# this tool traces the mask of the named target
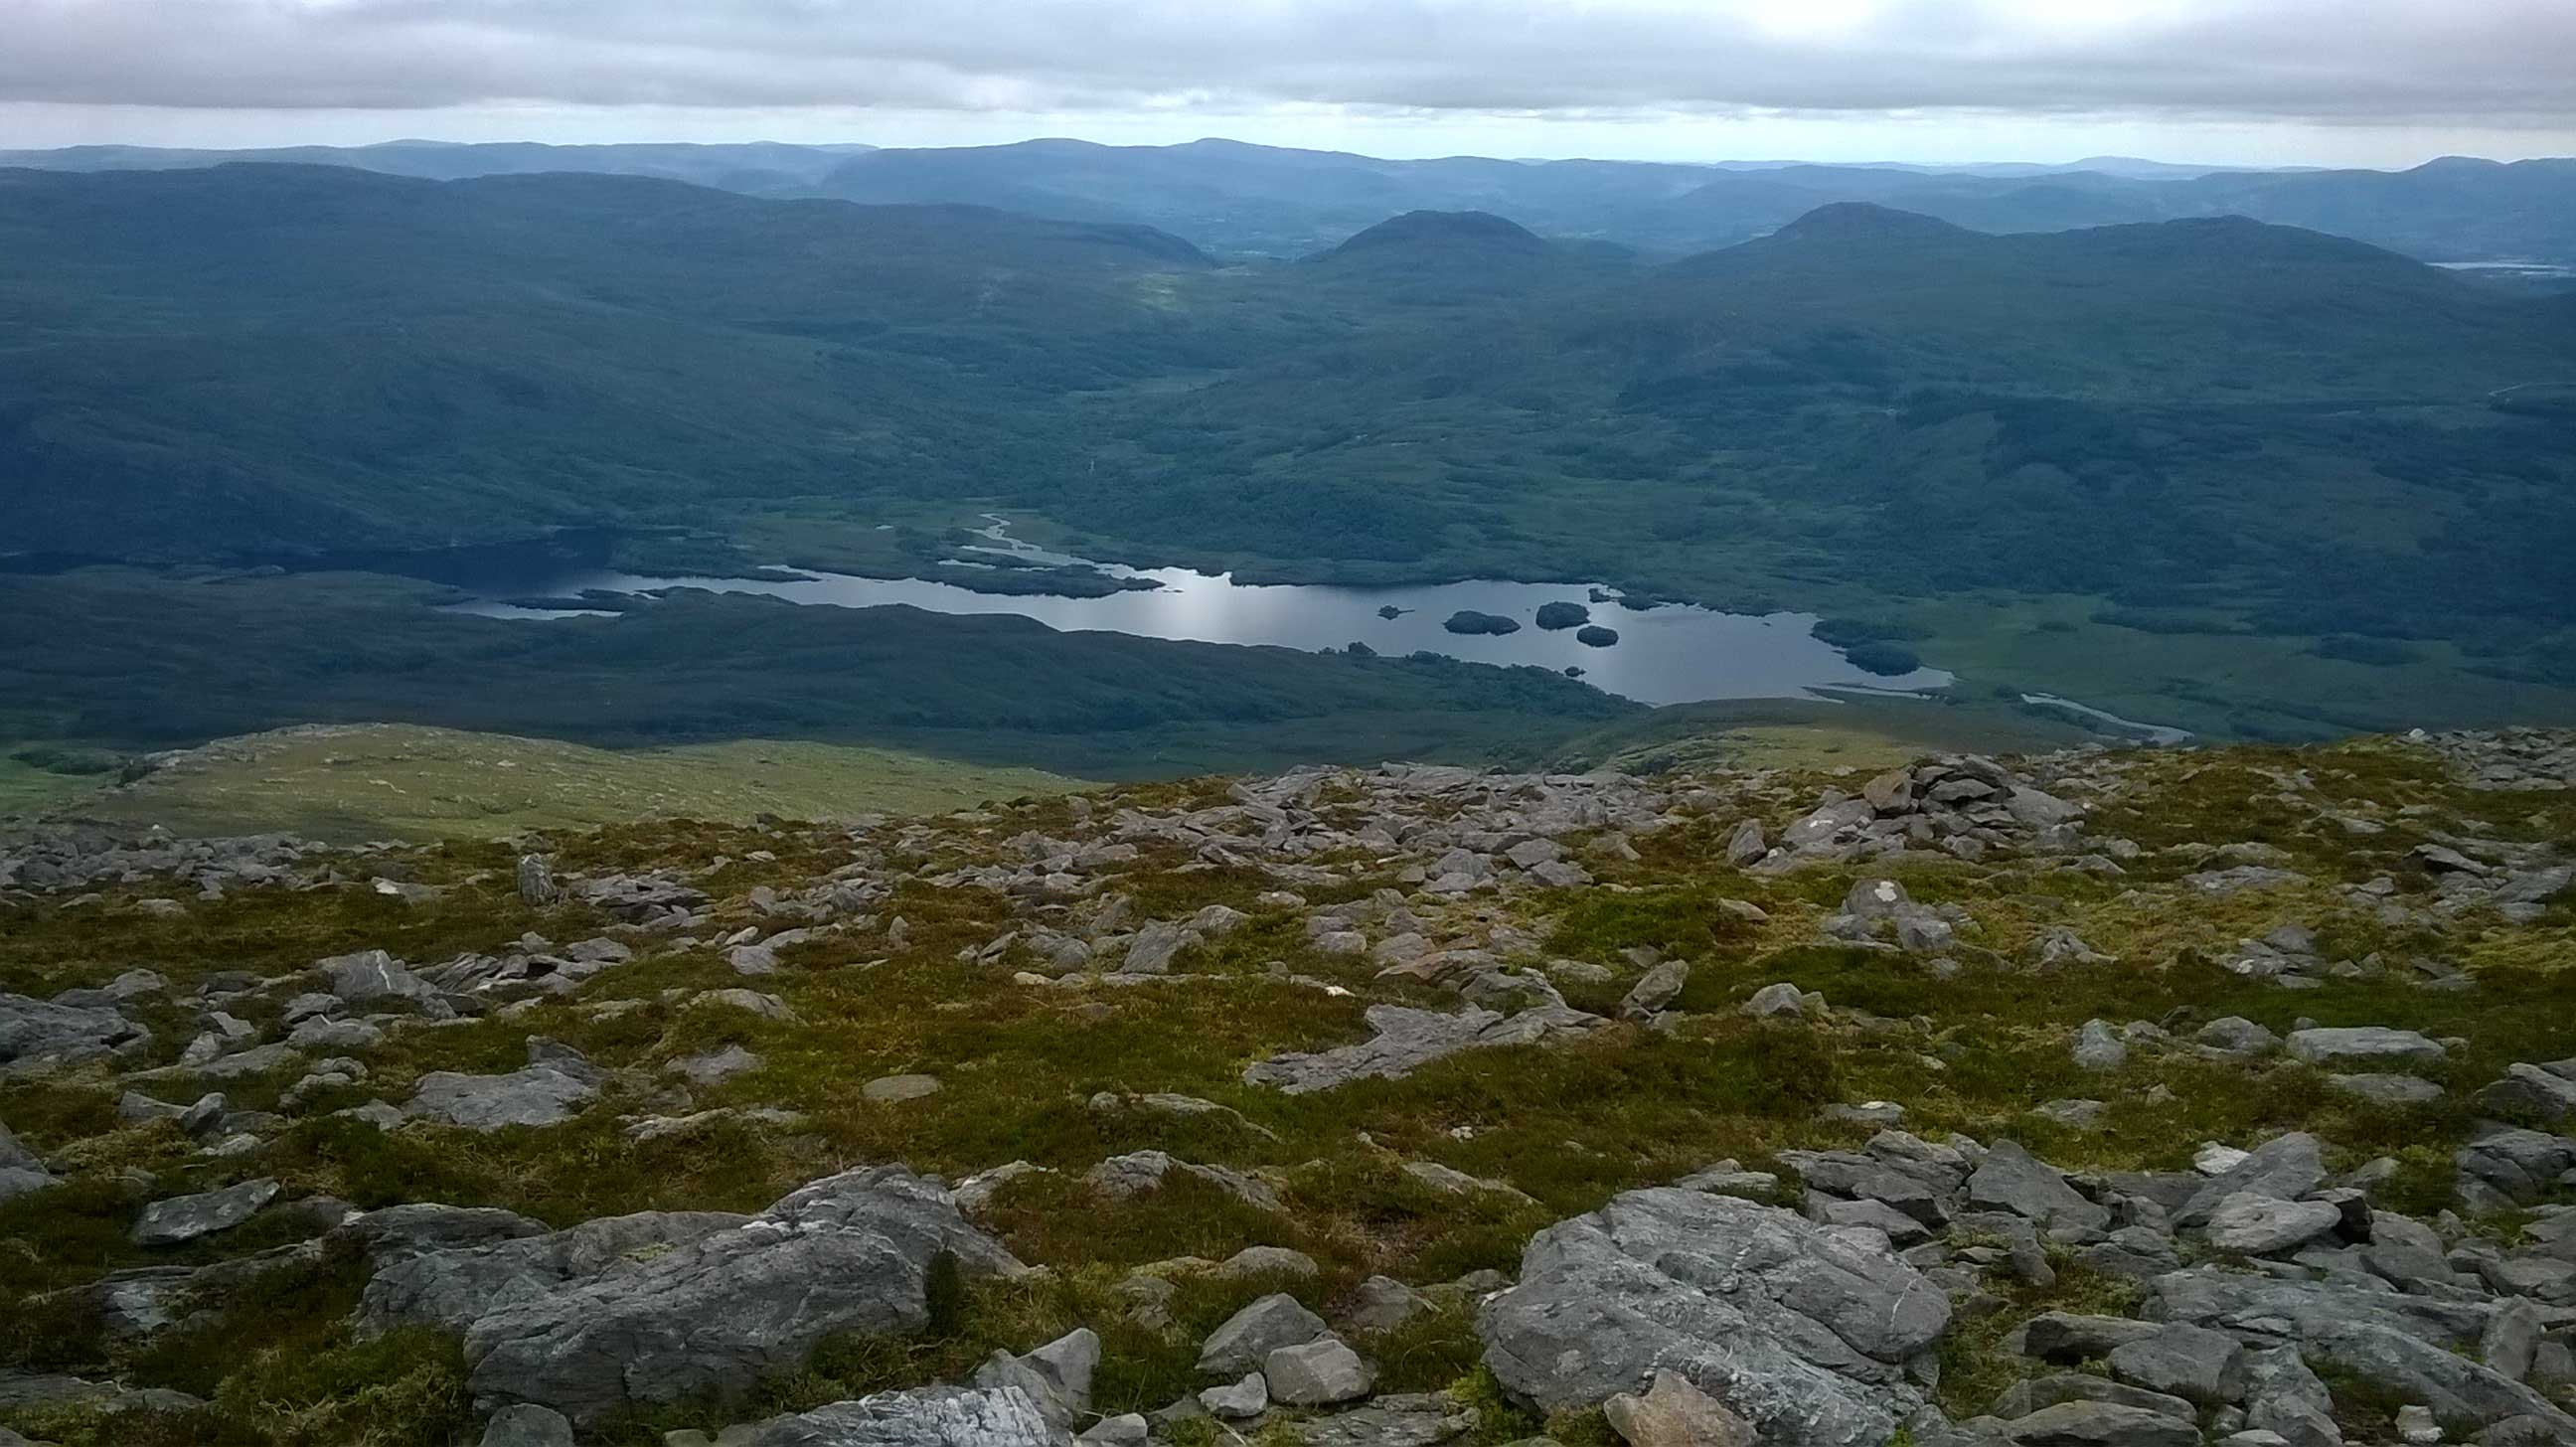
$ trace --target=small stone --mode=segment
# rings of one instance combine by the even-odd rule
[[[1804,1000],[1796,985],[1787,981],[1765,986],[1748,999],[1743,1008],[1744,1014],[1763,1019],[1785,1019],[1802,1017],[1804,1010]]]
[[[2396,1415],[2396,1427],[2400,1440],[2412,1447],[2432,1447],[2443,1440],[2443,1430],[2429,1408],[2419,1404],[2408,1404],[2400,1407]]]
[[[2072,1051],[2074,1063],[2080,1068],[2090,1071],[2110,1071],[2120,1069],[2127,1061],[2127,1049],[2114,1028],[2107,1022],[2098,1018],[2089,1021],[2082,1027]]]
[[[2251,1193],[2235,1193],[2224,1198],[2211,1210],[2207,1223],[2207,1238],[2213,1249],[2242,1255],[2263,1256],[2289,1252],[2337,1228],[2343,1213],[2333,1204],[2319,1201],[2287,1201]]]
[[[1199,1402],[1208,1414],[1225,1420],[1239,1420],[1258,1416],[1267,1410],[1269,1403],[1268,1389],[1262,1373],[1254,1370],[1232,1384],[1206,1389],[1199,1394]]]
[[[1078,1436],[1076,1440],[1091,1447],[1141,1447],[1150,1439],[1150,1424],[1144,1415],[1131,1412],[1103,1418]]]
[[[1218,1327],[1205,1341],[1196,1368],[1205,1375],[1223,1375],[1261,1368],[1271,1353],[1282,1347],[1304,1345],[1330,1336],[1329,1326],[1286,1293],[1274,1293],[1252,1302]]]
[[[1751,1425],[1720,1401],[1708,1395],[1676,1371],[1658,1370],[1645,1394],[1617,1394],[1603,1403],[1603,1414],[1609,1425],[1632,1447],[1758,1447],[1759,1439]]]
[[[1320,1406],[1355,1400],[1367,1396],[1374,1382],[1374,1371],[1347,1345],[1330,1337],[1310,1343],[1274,1349],[1265,1360],[1263,1372],[1271,1400],[1289,1406]]]
[[[1397,1329],[1420,1315],[1435,1310],[1430,1300],[1403,1282],[1381,1275],[1368,1278],[1354,1292],[1349,1309],[1342,1319],[1350,1330],[1368,1333],[1381,1333]]]
[[[563,1415],[541,1405],[522,1403],[502,1407],[487,1423],[480,1447],[572,1447],[575,1441],[571,1424]]]

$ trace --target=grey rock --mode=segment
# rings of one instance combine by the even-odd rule
[[[2280,1037],[2266,1027],[2241,1017],[2230,1016],[2209,1022],[2192,1035],[2194,1042],[2225,1055],[2241,1059],[2254,1059],[2274,1053],[2282,1047]]]
[[[1613,1395],[1603,1406],[1606,1421],[1630,1447],[1759,1447],[1752,1425],[1674,1371],[1657,1371],[1646,1393]]]
[[[1730,835],[1724,853],[1729,864],[1739,868],[1758,862],[1768,853],[1764,830],[1759,820],[1747,819],[1738,823]]]
[[[2343,1437],[2334,1415],[2331,1392],[2304,1362],[2295,1346],[2277,1345],[2247,1351],[2245,1362],[2247,1382],[2244,1398],[2248,1427],[2274,1432],[2293,1447],[2342,1447]]]
[[[2330,1074],[2325,1081],[2331,1089],[2381,1106],[2408,1107],[2432,1104],[2442,1099],[2444,1092],[2439,1084],[2410,1075],[2385,1073]]]
[[[2250,1256],[2265,1256],[2289,1252],[2335,1230],[2343,1217],[2335,1205],[2318,1201],[2287,1201],[2243,1191],[2223,1198],[2211,1209],[2206,1225],[2207,1242],[2216,1250]]]
[[[1026,1396],[1014,1389],[977,1389],[935,1386],[876,1394],[758,1423],[740,1447],[1055,1447],[1060,1438]]]
[[[1150,1438],[1150,1423],[1142,1414],[1132,1412],[1105,1417],[1078,1435],[1076,1441],[1088,1447],[1142,1447]]]
[[[2007,1420],[2018,1419],[2038,1410],[2070,1401],[2106,1402],[2142,1409],[2187,1422],[2196,1422],[2199,1414],[2191,1401],[2081,1372],[2060,1372],[2024,1380],[2007,1389],[1990,1408],[1990,1414]]]
[[[1185,949],[1204,942],[1198,932],[1170,922],[1154,921],[1146,924],[1136,932],[1119,967],[1120,973],[1161,975],[1168,972],[1175,956]]]
[[[1745,1014],[1762,1019],[1784,1019],[1802,1016],[1805,1008],[1804,997],[1793,982],[1777,982],[1763,987],[1755,992],[1742,1007]]]
[[[2535,1201],[2550,1189],[2567,1170],[2576,1169],[2576,1139],[2531,1130],[2508,1129],[2492,1131],[2453,1152],[2462,1193],[2482,1192],[2489,1200],[2472,1203],[2490,1207]]]
[[[2100,1018],[2087,1021],[2081,1029],[2072,1051],[2074,1062],[2079,1068],[2091,1071],[2108,1071],[2120,1069],[2127,1062],[2128,1050],[2113,1026]]]
[[[2170,1273],[2150,1281],[2148,1312],[2163,1319],[2227,1329],[2259,1323],[2276,1336],[2302,1339],[2341,1323],[2360,1323],[2433,1343],[2446,1350],[2474,1348],[2496,1308],[2486,1302],[2450,1300],[2340,1282],[2297,1280],[2204,1266]]]
[[[744,1072],[758,1068],[763,1062],[763,1057],[737,1044],[730,1043],[717,1049],[671,1061],[668,1068],[699,1087],[712,1087]]]
[[[1240,1420],[1259,1416],[1269,1408],[1269,1399],[1266,1380],[1259,1371],[1247,1373],[1235,1382],[1206,1389],[1198,1394],[1199,1403],[1208,1415],[1227,1420]]]
[[[1283,1347],[1306,1345],[1331,1336],[1327,1324],[1288,1294],[1276,1292],[1253,1301],[1220,1325],[1203,1343],[1196,1370],[1205,1375],[1232,1375],[1261,1368],[1273,1352]]]
[[[1374,1034],[1370,1040],[1321,1052],[1285,1054],[1247,1067],[1242,1077],[1246,1084],[1274,1086],[1290,1096],[1328,1089],[1360,1079],[1401,1077],[1432,1061],[1470,1049],[1537,1042],[1554,1035],[1586,1032],[1600,1025],[1600,1017],[1560,1006],[1531,1008],[1509,1017],[1474,1006],[1454,1014],[1382,1004],[1368,1007],[1365,1017]]]
[[[1016,1271],[1018,1263],[960,1215],[944,1189],[897,1167],[848,1171],[810,1183],[751,1219],[712,1213],[654,1213],[590,1222],[561,1232],[456,1250],[431,1250],[378,1269],[361,1302],[362,1324],[376,1330],[405,1320],[463,1330],[470,1387],[481,1402],[539,1402],[581,1423],[630,1408],[700,1395],[721,1399],[744,1393],[761,1375],[798,1366],[819,1340],[838,1331],[914,1331],[926,1321],[925,1283],[933,1260],[948,1253],[970,1272]]]
[[[2195,1425],[2139,1408],[2107,1402],[2065,1402],[2038,1410],[2007,1425],[2006,1439],[2017,1447],[2200,1447],[2201,1436]]]
[[[263,1178],[208,1192],[153,1201],[145,1207],[130,1236],[137,1245],[154,1246],[173,1245],[239,1226],[279,1194],[280,1182]]]
[[[861,1087],[861,1096],[870,1101],[880,1103],[897,1103],[926,1098],[939,1093],[944,1088],[937,1077],[926,1074],[898,1074],[872,1079]]]
[[[541,1406],[523,1403],[504,1407],[492,1416],[481,1439],[481,1447],[575,1447],[571,1423],[560,1414]]]
[[[286,1044],[297,1050],[315,1052],[343,1052],[370,1048],[382,1042],[384,1031],[367,1021],[314,1018],[299,1023],[289,1033]]]
[[[2120,1347],[2154,1337],[2161,1328],[2156,1323],[2053,1311],[2034,1316],[2021,1330],[2022,1353],[2044,1361],[2064,1365],[2107,1357]]]
[[[559,898],[560,892],[547,862],[542,856],[531,854],[520,857],[516,867],[516,885],[523,902],[540,907],[552,904]]]
[[[1382,1397],[1366,1406],[1297,1423],[1292,1427],[1301,1447],[1433,1447],[1469,1433],[1481,1424],[1480,1413],[1437,1394],[1395,1394]],[[1526,1441],[1517,1447],[1535,1447]],[[1553,1447],[1540,1442],[1536,1447]]]
[[[2303,1324],[2303,1354],[2312,1362],[2350,1372],[2409,1401],[2426,1405],[2442,1420],[2486,1424],[2510,1417],[2533,1416],[2551,1422],[2571,1441],[2576,1441],[2576,1422],[2533,1388],[2429,1341],[2362,1320],[2330,1320]]]
[[[2325,1179],[2322,1146],[2316,1137],[2304,1132],[2292,1132],[2265,1143],[2208,1181],[2172,1215],[2177,1226],[2203,1225],[2219,1202],[2230,1196],[2247,1193],[2287,1200],[2297,1199],[2316,1189]]]
[[[1972,1204],[2008,1212],[2031,1220],[2044,1230],[2062,1227],[2100,1231],[2111,1223],[2110,1211],[2075,1192],[2063,1173],[2031,1156],[2022,1146],[2009,1140],[1997,1140],[1989,1149],[1985,1159],[1967,1181],[1967,1195]]]
[[[2542,1338],[2544,1323],[2538,1308],[2528,1301],[2511,1303],[2496,1314],[2482,1335],[2479,1356],[2486,1364],[2511,1379],[2524,1380],[2530,1375]]]
[[[987,1388],[1015,1388],[1024,1392],[1051,1426],[1064,1431],[1090,1412],[1092,1380],[1101,1356],[1101,1339],[1087,1327],[1079,1329],[1021,1356],[997,1351],[975,1374],[974,1385]]]
[[[1347,1345],[1330,1337],[1316,1341],[1274,1349],[1264,1358],[1263,1374],[1271,1400],[1283,1405],[1305,1407],[1331,1405],[1367,1397],[1376,1377],[1374,1371]]]
[[[508,1074],[483,1076],[441,1071],[424,1074],[418,1081],[413,1099],[402,1108],[406,1117],[488,1132],[511,1126],[550,1126],[572,1119],[597,1092],[593,1083],[551,1066],[532,1065]]]
[[[688,1007],[692,1009],[708,1006],[719,1006],[744,1010],[767,1019],[792,1021],[797,1017],[780,997],[741,987],[730,987],[703,992],[688,1000]]]
[[[1176,1171],[1205,1182],[1261,1210],[1280,1211],[1285,1205],[1270,1185],[1250,1176],[1223,1167],[1182,1161],[1164,1152],[1149,1150],[1108,1158],[1088,1170],[1084,1180],[1114,1201],[1161,1189],[1169,1175]]]
[[[2107,1357],[2113,1377],[2134,1387],[2181,1398],[2208,1407],[2237,1401],[2244,1393],[2246,1382],[2242,1348],[2234,1338],[2219,1331],[2188,1324],[2168,1324],[2154,1334],[2116,1347]]]
[[[2509,1065],[2505,1076],[2482,1089],[2477,1098],[2482,1108],[2500,1115],[2540,1120],[2553,1125],[2564,1124],[2576,1111],[2576,1080],[2528,1062]]]
[[[1344,1325],[1355,1332],[1381,1333],[1397,1329],[1418,1316],[1436,1309],[1430,1300],[1403,1282],[1381,1275],[1368,1278],[1354,1291],[1349,1308],[1343,1316]]]
[[[0,1066],[28,1066],[40,1061],[68,1064],[85,1063],[136,1049],[150,1040],[150,1030],[109,1006],[79,1007],[48,1002],[21,995],[0,993]]]
[[[1588,1407],[1645,1385],[1657,1369],[1676,1370],[1784,1447],[1875,1447],[1923,1403],[1902,1366],[1938,1339],[1951,1317],[1947,1297],[1900,1259],[1775,1207],[1670,1187],[1626,1192],[1597,1211],[1541,1231],[1524,1253],[1520,1284],[1486,1301],[1477,1320],[1488,1363],[1509,1392],[1549,1410]]]
[[[2314,1065],[2357,1065],[2371,1067],[2405,1064],[2426,1065],[2439,1064],[2448,1055],[2443,1045],[2415,1031],[2366,1026],[2316,1028],[2293,1031],[2287,1038],[2286,1047],[2293,1058]]]
[[[1646,1021],[1669,1007],[1686,986],[1691,970],[1686,961],[1667,960],[1651,968],[1624,997],[1620,1009],[1621,1018],[1635,1021]]]
[[[1320,1275],[1320,1268],[1311,1256],[1289,1248],[1256,1246],[1245,1248],[1212,1269],[1208,1274],[1218,1280],[1244,1280],[1266,1276],[1290,1276],[1311,1279]]]
[[[313,967],[324,976],[326,990],[348,1004],[407,1003],[436,1018],[451,1017],[455,1012],[436,988],[419,977],[384,950],[378,949],[322,959]]]

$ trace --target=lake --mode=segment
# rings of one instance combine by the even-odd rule
[[[455,609],[488,617],[542,619],[582,615],[569,610],[534,610],[494,600],[513,597],[569,597],[593,589],[630,594],[678,587],[769,595],[802,604],[859,608],[901,604],[947,614],[1017,614],[1065,631],[1096,630],[1156,638],[1317,650],[1360,642],[1384,655],[1429,651],[1480,663],[1583,669],[1586,681],[1614,694],[1654,705],[1731,698],[1808,696],[1821,687],[1921,690],[1945,686],[1952,675],[1930,668],[1894,678],[1871,675],[1810,634],[1815,614],[1737,615],[1673,603],[1644,610],[1587,601],[1595,586],[1482,580],[1385,588],[1237,583],[1228,575],[1177,569],[1134,569],[1046,552],[1009,537],[998,520],[984,549],[1044,564],[1091,566],[1121,578],[1150,579],[1160,586],[1094,598],[1000,595],[928,579],[880,579],[802,570],[797,581],[710,577],[655,577],[580,567],[474,580],[484,599]],[[1617,631],[1617,644],[1594,648],[1578,641],[1573,630],[1541,630],[1534,621],[1541,604],[1584,603],[1594,622]],[[1444,621],[1461,609],[1500,615],[1523,625],[1508,635],[1459,635],[1445,631]]]

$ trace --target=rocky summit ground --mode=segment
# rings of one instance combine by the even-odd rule
[[[1397,765],[1026,799],[933,818],[624,826],[484,843],[336,848],[280,837],[196,841],[63,826],[0,840],[0,1421],[0,1442],[1033,1447],[1082,1442],[1398,1447],[1505,1442],[2066,1447],[2576,1441],[2576,739],[2521,732],[2353,740],[2329,746],[1928,758],[1897,771],[1515,776]]]

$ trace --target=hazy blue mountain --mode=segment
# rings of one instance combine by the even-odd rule
[[[161,169],[250,160],[329,164],[436,179],[565,170],[647,175],[764,196],[822,196],[872,203],[962,203],[1066,220],[1147,223],[1217,252],[1292,257],[1311,254],[1392,215],[1414,210],[1494,212],[1545,236],[1596,240],[1676,255],[1749,240],[1825,203],[1868,200],[2003,234],[2230,213],[2352,237],[2427,259],[2576,259],[2576,161],[2490,162],[2448,159],[2401,172],[2225,169],[2106,157],[2058,165],[1996,163],[1955,166],[1728,161],[1699,165],[1580,160],[1537,162],[1471,157],[1401,160],[1209,140],[1166,146],[1115,146],[1047,138],[1002,146],[878,150],[862,146],[441,144],[426,142],[254,152],[102,147],[0,153],[0,165],[82,170]]]

